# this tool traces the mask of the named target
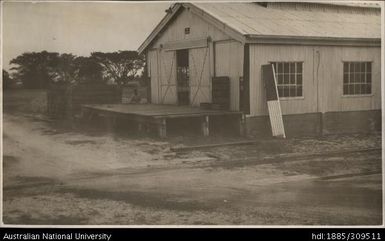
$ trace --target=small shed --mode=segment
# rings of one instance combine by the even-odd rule
[[[214,102],[229,103],[224,107],[234,111],[242,111],[246,116],[247,133],[255,135],[271,135],[264,85],[261,72],[262,65],[270,64],[274,66],[284,125],[289,136],[300,135],[380,130],[381,123],[381,9],[378,3],[279,2],[257,3],[247,2],[220,2],[196,3],[176,3],[171,5],[165,16],[139,48],[139,53],[145,53],[148,69],[148,75],[151,80],[151,103],[156,104],[165,104],[199,106]]]

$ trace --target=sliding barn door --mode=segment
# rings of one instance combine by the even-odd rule
[[[150,84],[151,92],[151,103],[158,104],[159,102],[159,83],[160,79],[158,65],[158,51],[156,50],[150,50],[148,53],[148,69],[151,82]]]
[[[202,103],[207,102],[211,102],[210,79],[210,71],[209,48],[201,48],[189,49],[189,57],[190,79],[190,102],[192,106],[198,106]]]
[[[160,79],[159,104],[177,104],[176,85],[176,51],[159,51],[159,62],[160,74],[161,78]]]

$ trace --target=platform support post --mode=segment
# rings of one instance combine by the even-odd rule
[[[246,127],[246,118],[245,114],[241,114],[239,124],[240,135],[242,136],[246,136],[247,132]]]
[[[108,131],[112,131],[114,130],[116,126],[117,120],[116,116],[112,115],[105,115],[104,117],[107,125],[107,129]]]
[[[158,128],[159,136],[161,138],[166,138],[167,136],[166,121],[166,120],[164,117],[163,120],[162,118],[158,124]]]
[[[202,123],[201,124],[203,136],[209,136],[209,116],[204,116],[202,120]]]
[[[85,111],[84,107],[81,107],[80,117],[81,119],[85,118],[86,114],[86,109]]]

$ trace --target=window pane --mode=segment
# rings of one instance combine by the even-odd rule
[[[358,72],[356,72],[355,75],[355,82],[358,83],[362,82],[361,79],[360,73]]]
[[[354,71],[355,73],[360,72],[360,63],[355,62],[354,65]]]
[[[301,74],[302,72],[302,62],[297,62],[297,68],[296,72]]]
[[[295,80],[295,74],[290,74],[290,84],[295,84],[296,83]]]
[[[350,73],[350,83],[354,83],[355,81],[355,74],[354,73]]]
[[[361,63],[357,62],[353,64],[355,64],[355,67],[354,68],[356,73],[359,72],[360,72],[360,64]]]
[[[289,63],[284,63],[284,73],[289,73]]]
[[[278,63],[278,73],[283,73],[283,63]]]
[[[348,88],[347,94],[350,95],[354,93],[353,90],[354,92],[353,86],[354,85],[350,84],[349,83]]]
[[[361,83],[365,83],[366,82],[365,79],[365,74],[363,71],[360,75],[360,81]]]
[[[353,94],[360,94],[360,90],[359,92],[360,89],[360,85],[354,84],[354,90]]]
[[[277,86],[278,90],[278,93],[280,97],[283,97],[283,87],[281,86]]]
[[[362,84],[361,87],[361,94],[368,94],[368,89],[369,91],[368,86],[367,84],[366,84]]]
[[[344,73],[350,72],[349,71],[349,64],[346,62],[344,62],[344,67],[343,65],[344,70],[343,68]]]
[[[360,72],[355,72],[355,83],[360,83],[361,81],[361,79]]]
[[[296,87],[294,86],[293,86],[289,87],[289,89],[290,95],[288,96],[292,97],[296,97],[297,96],[296,93]]]
[[[367,62],[366,66],[366,70],[367,72],[371,73],[371,62]]]
[[[302,85],[302,74],[298,74],[300,75],[297,75],[297,85]]]
[[[349,89],[349,93],[352,95],[356,94],[355,93],[355,85],[353,84],[351,85],[350,85]]]
[[[367,94],[366,90],[366,86],[368,85],[365,84],[361,84],[361,94]]]
[[[358,64],[360,64],[360,72],[365,72],[365,64],[366,63],[362,62]]]
[[[295,64],[296,63],[292,62],[288,64],[290,64],[290,73],[295,73],[296,72],[295,68]]]
[[[367,84],[366,87],[366,92],[367,94],[371,94],[372,93],[371,90],[371,84]]]
[[[367,73],[366,77],[366,81],[367,83],[371,83],[371,73]]]
[[[297,94],[296,92],[297,96],[302,96],[302,86],[298,86],[300,87],[297,87]]]
[[[345,84],[343,87],[343,93],[344,95],[348,95],[349,94],[348,89],[349,85]]]
[[[277,74],[278,76],[277,75],[277,80],[278,84],[283,84],[283,75],[281,74]]]
[[[355,84],[354,87],[354,94],[360,94],[360,85]]]
[[[284,74],[284,84],[289,84],[289,74]]]
[[[344,73],[343,83],[345,83],[343,84],[349,83],[349,77],[348,73]]]
[[[368,88],[368,84],[364,84],[361,86],[362,90],[362,94],[370,94],[370,88]]]
[[[289,89],[286,85],[283,90],[283,96],[285,97],[289,97]]]

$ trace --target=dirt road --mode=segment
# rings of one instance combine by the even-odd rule
[[[66,128],[39,115],[6,109],[3,121],[3,223],[8,224],[96,224],[119,225],[306,225],[380,225],[382,221],[382,197],[381,154],[380,150],[298,158],[287,158],[291,155],[381,147],[381,135],[343,135],[309,139],[293,139],[282,141],[267,141],[255,145],[223,147],[177,153],[170,149],[181,140],[171,139],[167,142],[147,137],[130,137],[118,133],[91,131],[84,126]],[[5,101],[12,104],[12,110],[17,110],[17,101]],[[238,158],[248,158],[246,162],[241,162]]]
[[[43,121],[33,121],[29,118],[5,114],[4,119],[4,223],[9,224],[162,224],[221,224],[225,225],[238,224],[260,225],[269,224],[380,224],[382,219],[381,180],[380,170],[381,158],[379,151],[357,154],[353,156],[337,156],[263,164],[255,163],[240,167],[227,165],[228,161],[218,165],[221,160],[209,158],[217,151],[212,150],[207,153],[196,153],[181,157],[169,150],[169,144],[152,140],[118,139],[113,135],[94,136],[70,132],[56,133],[52,126]],[[217,150],[218,155],[224,153]],[[319,177],[332,176],[324,179]]]

